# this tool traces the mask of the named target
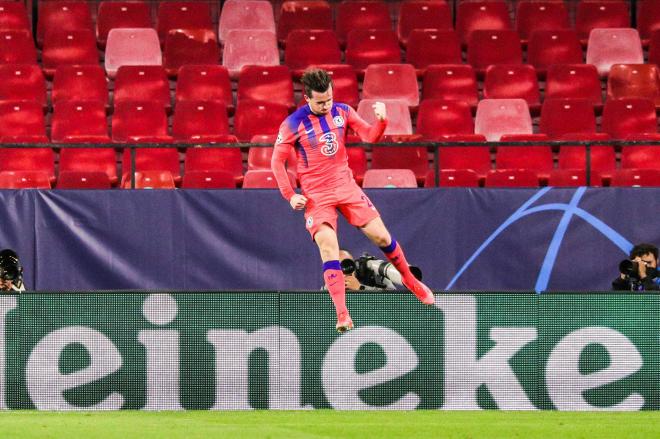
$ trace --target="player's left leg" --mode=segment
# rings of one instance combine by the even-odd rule
[[[402,248],[398,242],[392,238],[384,223],[380,217],[376,217],[360,228],[367,237],[376,245],[381,249],[389,261],[394,265],[401,275],[404,286],[414,293],[417,298],[425,305],[434,305],[434,296],[431,290],[414,276],[410,269]]]

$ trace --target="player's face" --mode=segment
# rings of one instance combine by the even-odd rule
[[[648,252],[650,253],[645,254],[640,257],[640,260],[645,263],[646,263],[647,267],[651,267],[656,268],[657,266],[657,262],[655,258],[652,253]]]
[[[333,101],[333,94],[332,85],[326,91],[322,93],[314,91],[311,92],[311,96],[305,95],[305,99],[313,113],[319,115],[323,115],[328,114],[332,107]]]

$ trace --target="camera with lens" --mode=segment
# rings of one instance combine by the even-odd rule
[[[403,286],[401,275],[391,263],[377,259],[373,256],[367,253],[363,253],[363,255],[355,260],[349,259],[345,259],[340,262],[342,270],[345,275],[349,275],[355,273],[356,277],[360,283],[368,287],[382,289],[396,289],[397,286]],[[422,280],[422,273],[420,268],[410,264],[410,270],[417,279]]]
[[[623,259],[619,264],[619,269],[620,273],[630,278],[639,280],[639,262],[628,259]],[[647,277],[653,278],[658,277],[658,271],[656,268],[646,266],[646,273]]]
[[[10,249],[5,249],[0,252],[0,280],[5,282],[10,281],[15,287],[20,288],[22,285],[23,268],[16,252]]]

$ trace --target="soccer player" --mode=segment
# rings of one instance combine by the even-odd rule
[[[281,193],[295,211],[305,209],[306,228],[318,246],[323,264],[323,277],[337,313],[336,330],[341,333],[353,328],[353,323],[345,303],[345,290],[344,277],[340,266],[337,230],[337,210],[343,214],[351,225],[358,227],[385,255],[402,275],[403,283],[424,304],[433,305],[434,297],[430,289],[416,278],[411,272],[400,244],[390,235],[377,210],[355,181],[348,165],[345,140],[349,128],[356,132],[364,142],[376,142],[381,138],[387,125],[386,108],[382,102],[374,103],[373,108],[377,121],[373,126],[364,121],[353,108],[345,104],[333,102],[333,91],[331,78],[326,71],[319,69],[305,71],[301,79],[307,104],[288,116],[281,126],[275,145],[271,165]],[[287,176],[285,163],[292,147],[296,149],[298,160],[297,170],[303,194],[295,193]]]

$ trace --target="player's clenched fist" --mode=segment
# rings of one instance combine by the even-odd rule
[[[385,120],[386,118],[386,107],[384,103],[382,102],[375,102],[372,106],[375,115],[378,120]]]
[[[307,202],[307,198],[304,196],[300,194],[294,194],[289,201],[292,208],[296,210],[300,210],[304,208]]]

